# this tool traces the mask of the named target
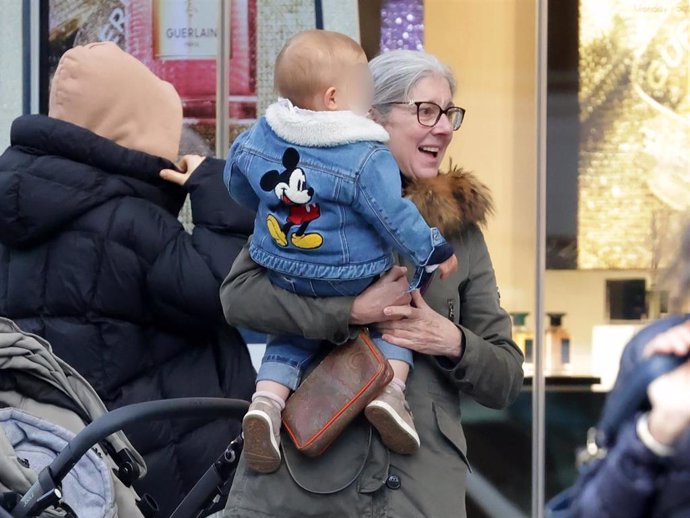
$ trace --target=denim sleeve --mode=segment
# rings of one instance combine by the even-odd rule
[[[229,153],[224,172],[224,182],[232,198],[240,205],[255,212],[258,211],[259,199],[247,178],[246,172],[240,165],[246,158],[242,156],[241,147],[245,134],[239,136],[231,148]]]
[[[401,196],[402,188],[399,169],[389,150],[380,149],[371,153],[361,170],[356,181],[353,208],[371,224],[389,244],[413,263],[417,267],[441,263],[453,255],[452,247],[448,245],[438,229],[429,227],[414,204]]]

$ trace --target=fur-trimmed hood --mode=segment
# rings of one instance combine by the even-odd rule
[[[406,180],[404,186],[404,193],[417,207],[422,215],[430,226],[437,227],[447,239],[457,238],[469,225],[475,224],[484,227],[489,215],[493,214],[494,209],[490,190],[474,175],[451,163],[447,173],[441,173],[434,178],[410,180]]]

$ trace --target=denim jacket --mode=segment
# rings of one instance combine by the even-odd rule
[[[414,204],[402,197],[399,168],[385,144],[389,136],[382,127],[369,119],[350,112],[314,112],[293,107],[289,101],[283,99],[268,108],[265,116],[235,140],[226,163],[224,179],[231,195],[237,202],[256,212],[255,227],[250,252],[252,259],[266,268],[288,275],[313,279],[345,280],[376,276],[394,265],[392,252],[395,248],[419,268],[411,287],[417,287],[425,267],[441,263],[452,255],[452,248],[436,229],[428,226]]]

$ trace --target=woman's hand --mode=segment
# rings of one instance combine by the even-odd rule
[[[648,388],[648,395],[652,407],[648,419],[649,430],[653,437],[662,444],[669,445],[673,444],[690,425],[690,361],[653,381]],[[654,354],[674,354],[680,356],[686,356],[690,351],[690,320],[670,329],[654,338],[646,347],[644,351],[644,356],[650,356]]]
[[[181,172],[175,171],[171,169],[162,169],[159,174],[163,179],[181,186],[184,186],[192,174],[205,159],[206,158],[198,155],[184,155],[177,165]]]
[[[377,327],[383,334],[383,339],[387,342],[425,354],[448,357],[452,359],[460,359],[465,341],[462,332],[455,324],[432,309],[424,300],[419,291],[413,291],[412,296],[413,306],[394,306],[385,308],[384,313],[388,321],[379,323]]]
[[[384,314],[384,308],[391,306],[408,306],[412,297],[407,293],[408,283],[406,275],[407,268],[399,266],[395,266],[368,288],[355,298],[350,315],[350,323],[354,325],[366,325],[396,318]]]

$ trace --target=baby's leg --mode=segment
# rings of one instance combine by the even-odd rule
[[[411,350],[392,344],[383,340],[379,332],[372,331],[370,336],[383,355],[389,362],[393,370],[395,377],[405,384],[410,370],[413,366],[413,355]]]
[[[410,368],[410,364],[405,361],[396,359],[388,359],[389,362],[392,368],[394,373],[394,377],[398,379],[404,383],[406,383],[407,377],[409,373]]]
[[[271,395],[267,397],[272,397],[284,404],[291,391],[288,387],[280,383],[270,380],[257,381],[255,395],[263,393]]]
[[[283,336],[270,338],[257,378],[257,386],[249,409],[243,420],[244,448],[244,456],[249,467],[259,472],[270,473],[278,469],[281,461],[280,440],[281,415],[290,392],[298,386],[303,370],[318,350],[319,341],[305,339],[301,337]]]
[[[403,454],[412,454],[420,447],[420,440],[415,428],[414,421],[404,394],[407,379],[412,363],[412,352],[408,349],[399,347],[384,341],[375,332],[372,336],[375,343],[389,362],[394,372],[394,378],[372,402],[365,409],[365,416],[379,432],[383,443],[392,451]]]

